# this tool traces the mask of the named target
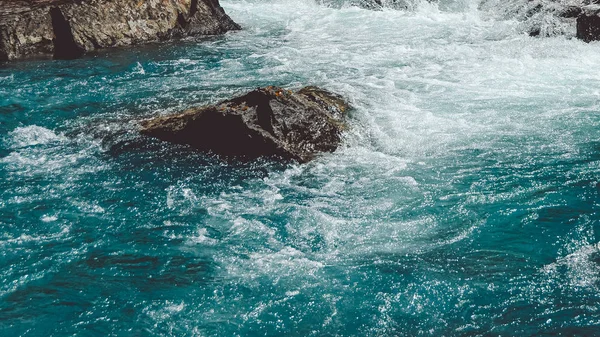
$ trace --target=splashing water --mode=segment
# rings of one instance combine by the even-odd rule
[[[563,37],[533,38],[523,33],[521,21],[488,16],[476,1],[407,2],[410,10],[367,10],[348,4],[333,6],[303,0],[223,0],[224,8],[245,30],[224,37],[105,52],[74,61],[27,61],[0,67],[0,293],[0,331],[7,336],[249,336],[256,335],[279,336],[384,336],[595,335],[600,327],[600,254],[598,247],[600,84],[600,46]],[[322,86],[348,97],[354,107],[343,147],[306,165],[286,165],[271,162],[225,163],[187,148],[142,139],[136,134],[137,120],[231,97],[262,85],[297,87],[310,84]]]

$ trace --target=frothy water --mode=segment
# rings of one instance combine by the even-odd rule
[[[368,10],[343,2],[231,0],[221,4],[245,30],[217,38],[103,52],[79,60],[18,62],[0,67],[0,278],[0,332],[7,336],[91,335],[140,336],[310,335],[383,336],[595,335],[599,327],[600,252],[598,246],[600,83],[600,46],[564,37],[532,38],[523,32],[521,21],[488,16],[475,1],[412,1],[410,10]],[[303,166],[270,162],[230,163],[188,149],[141,138],[136,132],[138,120],[224,99],[259,86],[274,85],[296,88],[312,83],[347,96],[354,107],[342,148]]]

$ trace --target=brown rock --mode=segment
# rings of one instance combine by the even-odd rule
[[[210,106],[189,109],[179,114],[157,118],[143,122],[141,132],[146,135],[170,142],[190,145],[200,150],[207,151],[226,157],[232,157],[246,160],[261,157],[277,157],[304,162],[311,160],[317,153],[334,151],[341,142],[341,133],[346,127],[344,122],[349,105],[340,96],[315,87],[307,87],[295,92],[276,87],[268,87],[255,90],[245,95]]]
[[[96,49],[145,43],[189,36],[221,34],[230,30],[241,29],[224,12],[217,0],[91,0],[85,1],[69,0],[29,0],[11,2],[0,7],[0,60],[10,60],[36,56],[54,56],[58,58],[72,58]]]

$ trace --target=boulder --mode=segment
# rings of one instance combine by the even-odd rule
[[[275,157],[302,162],[311,161],[319,152],[333,152],[341,142],[341,133],[346,128],[345,119],[349,106],[342,97],[317,87],[306,87],[295,92],[277,87],[267,87],[258,89],[239,97],[209,106],[192,108],[178,114],[156,118],[142,122],[141,129],[142,134],[175,143],[186,144],[200,150],[210,152],[228,158],[235,158],[243,160],[249,160],[261,157]]]
[[[591,5],[583,7],[582,12],[577,19],[577,38],[578,38],[586,42],[600,40],[600,5]]]
[[[41,56],[51,56],[68,59],[80,56],[84,53],[102,48],[139,44],[189,36],[221,34],[230,30],[236,30],[241,28],[227,16],[217,0],[89,0],[85,1],[75,0],[20,0],[3,3],[0,9],[0,60],[10,60]]]

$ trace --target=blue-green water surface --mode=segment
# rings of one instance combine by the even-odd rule
[[[222,5],[245,30],[221,37],[106,51],[72,61],[33,60],[0,65],[0,336],[600,336],[600,133],[600,44],[561,38],[535,39],[520,33],[517,23],[486,20],[473,5],[451,13],[425,2],[415,11],[370,11],[353,7],[329,8],[307,0],[228,0]],[[141,138],[136,132],[139,120],[225,99],[259,86],[279,85],[295,89],[308,84],[321,86],[347,96],[354,107],[341,149],[304,165],[260,161],[249,163],[226,162],[184,147]]]

